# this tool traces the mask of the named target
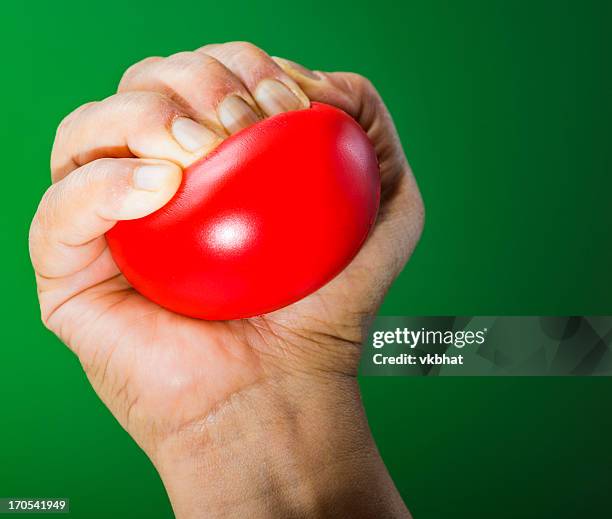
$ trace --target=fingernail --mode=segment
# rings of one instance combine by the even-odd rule
[[[118,220],[128,220],[145,216],[160,208],[173,197],[180,185],[182,176],[182,172],[179,167],[170,163],[164,164],[157,164],[152,163],[139,166],[132,173],[132,185],[133,189],[129,189],[121,201],[121,206],[118,211]]]
[[[218,136],[211,130],[191,119],[184,117],[179,117],[173,121],[172,128],[172,132],[177,142],[186,150],[190,152],[194,152],[204,147],[208,147],[218,140]]]
[[[136,189],[146,191],[154,192],[164,190],[176,184],[176,180],[180,173],[179,168],[170,165],[156,164],[150,164],[137,167],[133,174],[133,184]]]
[[[320,80],[321,78],[317,73],[310,70],[295,62],[282,58],[277,57],[273,57],[274,60],[282,66],[285,66],[296,72],[301,75],[314,80]]]
[[[255,99],[260,106],[268,115],[272,115],[287,111],[300,109],[304,108],[301,101],[298,98],[289,88],[279,81],[271,79],[264,79],[257,85],[254,95]]]
[[[230,95],[221,102],[218,107],[218,113],[219,119],[229,133],[234,133],[253,124],[260,119],[247,102],[240,97],[235,95]]]

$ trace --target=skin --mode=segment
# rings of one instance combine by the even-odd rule
[[[364,330],[417,244],[423,224],[423,203],[388,111],[371,83],[357,74],[313,72],[282,58],[273,58],[249,43],[231,42],[160,58],[148,58],[127,69],[114,96],[76,109],[59,126],[51,157],[53,183],[42,199],[29,234],[43,323],[75,352],[97,394],[155,464],[166,487],[177,517],[410,517],[376,449],[362,408],[356,376]],[[120,274],[105,245],[104,234],[117,220],[141,217],[158,209],[172,197],[180,182],[182,169],[208,152],[241,127],[283,110],[305,108],[310,100],[333,104],[353,116],[370,136],[381,164],[382,204],[376,226],[362,250],[345,271],[316,293],[284,309],[251,319],[222,322],[193,320],[165,310],[137,294]],[[166,174],[153,190],[136,189],[138,166],[165,166]],[[198,123],[198,146],[177,137],[184,117]],[[228,112],[240,105],[240,117],[230,117]]]

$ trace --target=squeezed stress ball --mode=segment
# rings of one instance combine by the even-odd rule
[[[270,312],[295,302],[318,289],[342,271],[359,251],[376,219],[380,195],[379,167],[374,149],[363,129],[343,111],[324,104],[312,103],[311,108],[278,114],[241,131],[227,139],[213,152],[185,170],[182,183],[174,197],[163,208],[141,219],[118,222],[106,235],[113,258],[124,275],[137,291],[163,307],[191,317],[220,320],[243,318]]]

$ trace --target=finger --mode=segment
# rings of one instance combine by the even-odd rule
[[[282,68],[285,73],[294,79],[311,100],[328,104],[335,106],[343,110],[356,119],[359,117],[363,102],[365,78],[356,74],[348,73],[327,73],[319,71],[313,71],[293,61],[278,57],[271,58]]]
[[[356,119],[368,134],[375,145],[394,140],[397,136],[390,116],[379,94],[370,81],[362,75],[348,72],[332,72],[312,71],[297,63],[283,58],[273,57],[274,61],[299,84],[311,100],[326,103],[340,108]],[[383,133],[393,135],[393,139],[382,139]],[[377,150],[379,155],[385,150]]]
[[[129,92],[112,96],[100,102],[90,104],[71,113],[58,128],[51,157],[51,168],[54,181],[59,180],[75,169],[94,160],[105,157],[120,158],[135,157],[163,159],[174,162],[182,167],[186,167],[209,152],[222,141],[223,136],[195,121],[187,111],[165,96],[154,92]]]
[[[244,42],[232,42],[223,44],[208,45],[196,51],[211,56],[221,62],[239,78],[250,92],[261,109],[265,114],[270,115],[292,110],[307,108],[310,104],[309,99],[295,81],[287,74],[262,50],[252,44]]]
[[[182,52],[165,58],[148,58],[130,67],[123,76],[118,88],[118,92],[141,91],[151,91],[163,94],[188,110],[200,122],[220,133],[234,133],[260,120],[258,107],[242,81],[216,59],[206,54],[194,52]]]
[[[82,167],[49,188],[42,199],[32,223],[30,231],[30,255],[36,272],[44,278],[56,278],[68,276],[86,267],[99,257],[107,245],[103,235],[119,220],[126,220],[143,217],[157,210],[170,200],[178,188],[182,175],[180,168],[171,162],[155,160],[131,159],[99,159]]]
[[[338,107],[353,117],[362,127],[366,132],[375,148],[381,169],[381,178],[383,193],[399,179],[409,169],[405,161],[398,158],[398,151],[401,147],[395,126],[379,94],[368,79],[358,74],[345,72],[330,72],[312,71],[295,62],[277,57],[272,58],[296,81],[312,101],[322,102]],[[394,163],[400,167],[386,167]]]

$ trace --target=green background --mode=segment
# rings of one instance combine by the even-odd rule
[[[611,314],[612,254],[610,243],[612,77],[610,69],[612,3],[604,1],[412,1],[278,2],[185,0],[177,2],[111,0],[104,2],[37,2],[1,4],[2,142],[2,347],[0,362],[0,496],[63,496],[71,498],[74,518],[171,517],[166,494],[152,466],[92,392],[74,356],[41,326],[27,251],[27,229],[38,200],[49,181],[48,159],[55,128],[63,116],[82,103],[110,95],[125,67],[149,55],[166,55],[212,42],[249,39],[271,53],[291,58],[313,68],[354,70],[369,76],[381,91],[395,119],[426,201],[427,221],[422,243],[383,305],[383,315]],[[469,517],[609,517],[609,493],[612,482],[612,379],[362,378],[361,383],[371,427],[390,472],[416,518]]]

